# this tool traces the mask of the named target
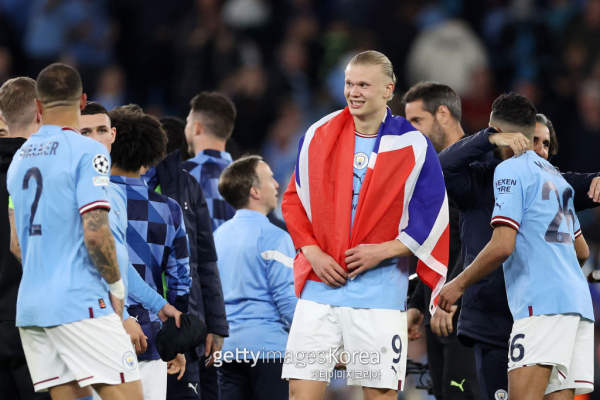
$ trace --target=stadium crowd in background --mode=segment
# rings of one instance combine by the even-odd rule
[[[455,1],[265,0],[186,0],[177,2],[117,0],[35,0],[28,2],[0,0],[0,83],[18,75],[35,77],[48,65],[59,60],[78,69],[87,96],[102,106],[125,133],[131,130],[129,119],[147,120],[157,138],[149,172],[143,174],[147,165],[135,165],[135,176],[126,176],[117,183],[126,186],[134,178],[136,185],[147,188],[145,203],[164,195],[176,200],[166,208],[182,222],[161,221],[167,230],[181,230],[188,240],[189,258],[172,243],[145,243],[178,253],[162,264],[174,263],[179,271],[164,281],[176,309],[197,315],[206,323],[209,335],[203,345],[188,353],[184,379],[169,376],[168,398],[218,398],[216,367],[210,367],[236,319],[225,315],[228,294],[222,292],[212,231],[229,221],[239,208],[217,190],[220,175],[227,166],[246,152],[260,152],[279,183],[279,200],[297,165],[298,143],[312,122],[348,105],[344,93],[344,75],[349,60],[362,50],[377,49],[387,55],[394,66],[396,97],[388,103],[393,114],[403,115],[430,139],[441,160],[450,201],[450,257],[448,282],[473,260],[492,234],[487,226],[493,205],[490,180],[497,161],[491,155],[496,146],[509,146],[505,134],[487,129],[493,102],[500,93],[512,91],[525,95],[543,115],[537,114],[534,150],[561,170],[595,174],[562,174],[575,189],[576,211],[595,206],[599,195],[596,177],[600,162],[596,155],[600,139],[600,0],[572,1]],[[509,332],[502,322],[513,324],[505,299],[500,309],[486,309],[491,303],[473,302],[474,286],[467,291],[461,307],[437,314],[426,323],[427,351],[422,341],[410,342],[409,357],[431,363],[436,398],[452,398],[454,392],[465,398],[494,398],[507,380],[496,381],[493,365],[502,364]],[[0,125],[0,178],[6,183],[6,168],[18,146],[40,127],[41,117],[33,106],[27,120],[12,114],[0,90],[0,110],[9,130]],[[2,236],[0,260],[0,334],[6,334],[6,343],[16,343],[14,326],[18,262],[8,252],[9,238]],[[600,213],[591,210],[578,213],[581,229],[589,244],[590,256],[582,271],[600,270]],[[481,204],[460,204],[466,190],[474,189],[460,180],[474,159],[493,165],[483,172]],[[126,319],[140,347],[147,335],[151,351],[140,357],[159,361],[152,344],[160,318],[159,307],[141,321],[144,331]],[[410,300],[409,337],[416,338],[420,314],[428,315],[430,292]],[[0,361],[18,359],[20,363],[0,365],[0,372],[23,378],[23,354],[14,353],[20,346],[0,346]],[[137,267],[151,271],[144,280],[163,295],[159,269],[138,260]],[[448,351],[459,351],[461,360],[475,358],[475,366],[462,361],[467,385],[448,362],[457,355]],[[233,394],[232,377],[242,380],[245,372],[231,368],[219,378]],[[270,222],[284,228],[280,207],[266,207]],[[172,281],[182,272],[187,262],[191,281],[187,289]],[[346,398],[354,394],[338,390],[334,381],[324,398]],[[503,280],[487,288],[492,297],[504,294]],[[446,90],[430,104],[428,85]],[[595,306],[600,304],[598,285],[589,285]],[[117,165],[129,162],[135,151],[118,158]],[[456,151],[474,147],[468,158]],[[149,218],[133,216],[134,225]],[[15,393],[30,390],[11,385]],[[461,216],[462,232],[458,233],[458,212]],[[598,379],[598,357],[594,351],[596,375]],[[457,341],[457,332],[471,343]],[[471,224],[462,222],[463,214],[472,219]],[[424,284],[418,284],[417,293],[423,294]],[[140,258],[131,247],[129,257]],[[475,344],[474,352],[462,344]],[[490,319],[487,324],[473,315]],[[476,371],[480,385],[472,381]],[[9,224],[3,212],[3,226]]]

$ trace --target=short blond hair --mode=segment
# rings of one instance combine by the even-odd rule
[[[35,89],[36,81],[28,77],[18,77],[6,81],[0,88],[0,112],[4,120],[8,126],[15,125],[24,126],[29,124],[34,120],[36,113],[36,108],[35,104],[36,94]]]
[[[372,65],[381,66],[383,73],[391,79],[394,85],[396,85],[397,79],[395,73],[394,73],[392,64],[388,57],[381,53],[373,50],[369,50],[360,53],[353,57],[350,61],[348,65]],[[394,96],[394,94],[392,93],[388,100],[389,102]]]

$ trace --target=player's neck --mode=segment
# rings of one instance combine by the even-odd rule
[[[204,134],[195,138],[194,147],[195,155],[197,155],[201,152],[205,150],[213,150],[220,151],[224,152],[226,147],[226,142],[208,135]]]
[[[465,136],[465,134],[460,123],[455,123],[450,126],[445,128],[445,141],[443,150],[452,145],[458,141]]]
[[[14,126],[14,125],[9,127],[9,135],[8,137],[14,138],[19,137],[27,139],[29,138],[39,130],[39,125],[35,124],[32,124],[25,127]]]
[[[249,204],[245,207],[241,208],[244,209],[258,212],[266,216],[272,211],[272,210],[267,207],[269,206],[266,206],[257,202],[250,200]]]
[[[136,178],[140,178],[141,174],[139,170],[137,172],[125,171],[117,166],[113,166],[111,169],[111,175],[114,176],[120,176]]]
[[[353,116],[355,126],[355,130],[360,133],[366,135],[377,134],[378,132],[384,117],[387,112],[387,107],[380,112],[374,113],[373,114],[361,117],[357,116]]]
[[[42,125],[52,125],[68,127],[73,129],[80,130],[80,114],[76,108],[72,107],[58,107],[55,109],[52,108],[44,110],[42,116]]]

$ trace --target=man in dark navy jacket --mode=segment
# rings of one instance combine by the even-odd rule
[[[499,147],[514,147],[519,140],[519,134],[500,133],[493,128],[487,128],[471,136],[462,139],[440,153],[440,161],[443,168],[448,197],[460,211],[460,232],[462,243],[463,268],[471,263],[492,237],[492,230],[489,226],[495,202],[493,191],[493,180],[495,167],[503,161]],[[495,272],[468,289],[463,296],[458,328],[459,337],[463,343],[474,346],[478,376],[483,397],[487,399],[501,398],[508,391],[507,365],[508,355],[508,343],[513,321],[508,305],[505,288],[503,270],[499,267]],[[600,180],[597,173],[591,174],[563,173],[564,177],[575,190],[574,204],[577,211],[599,205],[588,195],[589,187],[596,187]],[[453,279],[454,273],[446,281]]]

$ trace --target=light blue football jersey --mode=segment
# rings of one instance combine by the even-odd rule
[[[17,326],[34,326],[45,327],[64,324],[88,318],[105,316],[114,312],[109,300],[107,286],[93,265],[83,241],[83,227],[81,215],[96,208],[110,208],[106,188],[109,183],[110,159],[106,148],[98,142],[82,136],[72,129],[44,124],[39,131],[26,141],[14,157],[7,175],[7,186],[12,199],[23,262],[23,275],[17,299]]]
[[[321,282],[308,280],[305,284],[300,298],[324,304],[357,308],[392,309],[406,311],[406,300],[408,288],[408,276],[409,269],[407,257],[386,259],[377,266],[357,276],[353,279],[348,279],[345,285],[338,288],[332,288]],[[378,135],[368,136],[355,132],[355,148],[353,164],[353,191],[351,221],[352,227],[358,203],[360,191],[366,174],[369,161]]]
[[[581,234],[573,203],[574,191],[555,167],[531,150],[519,157],[513,157],[503,162],[496,168],[494,176],[495,205],[491,225],[504,224],[518,230],[514,252],[503,265],[509,306],[515,320],[537,315],[574,313],[593,321],[594,317],[589,287],[579,265],[574,247],[575,238]]]
[[[355,135],[355,148],[353,164],[353,194],[352,203],[351,226],[353,226],[354,219],[358,203],[360,191],[367,171],[367,167],[369,162],[369,158],[372,154],[373,149],[378,135],[367,136],[356,132]]]

